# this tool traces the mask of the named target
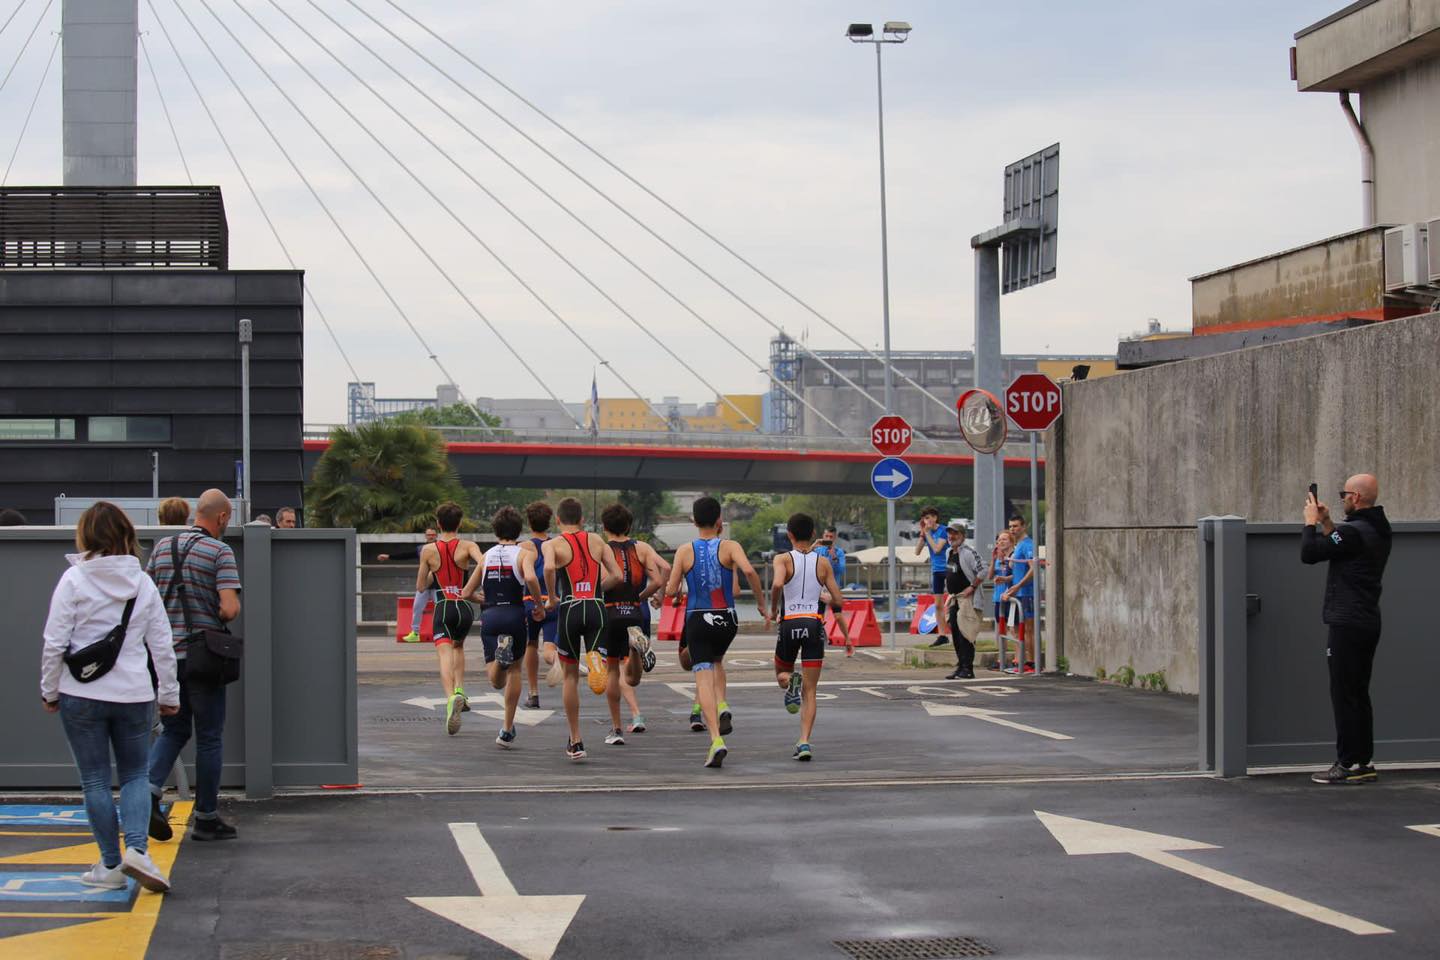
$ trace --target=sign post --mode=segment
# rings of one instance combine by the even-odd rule
[[[1039,564],[1039,545],[1042,541],[1039,518],[1038,481],[1038,434],[1049,428],[1062,415],[1063,395],[1059,386],[1044,373],[1027,373],[1017,376],[1006,390],[1005,399],[1006,411],[1012,421],[1030,434],[1030,497],[1032,516],[1032,537],[1036,545],[1034,569],[1036,628],[1034,657],[1037,673],[1044,672],[1045,664],[1042,653],[1043,620],[1041,615],[1044,593],[1042,578],[1042,568]]]
[[[878,462],[872,470],[871,479],[872,489],[887,500],[887,528],[888,562],[887,578],[889,626],[888,633],[888,646],[893,649],[896,645],[897,589],[897,572],[895,534],[895,501],[908,493],[913,483],[913,473],[905,462],[898,458],[907,451],[913,440],[913,430],[902,416],[888,414],[878,419],[871,427],[870,435],[872,446],[887,459]]]

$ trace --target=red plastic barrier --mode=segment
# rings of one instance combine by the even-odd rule
[[[925,611],[938,603],[934,594],[917,594],[915,612],[909,627],[909,634],[920,634],[919,623]]]
[[[404,643],[403,639],[410,631],[413,616],[414,596],[403,596],[397,598],[397,611],[395,640]],[[427,601],[425,614],[422,619],[420,634],[422,642],[433,643],[433,619],[434,601]]]
[[[666,597],[663,602],[656,634],[658,640],[676,642],[680,640],[683,629],[683,621],[684,609],[683,602],[678,604],[674,598]]]
[[[876,616],[873,601],[868,599],[846,599],[843,605],[843,610],[849,629],[849,640],[855,647],[882,646],[883,641]],[[828,642],[833,646],[843,646],[846,642],[833,615],[827,611],[825,617]]]

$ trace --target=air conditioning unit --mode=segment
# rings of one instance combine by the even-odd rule
[[[1430,264],[1427,258],[1427,224],[1415,223],[1387,229],[1384,235],[1384,261],[1386,292],[1404,291],[1408,288],[1428,285],[1430,278]]]
[[[1427,244],[1428,278],[1430,285],[1440,287],[1440,217],[1427,222]],[[1431,237],[1435,238],[1435,242],[1429,242]]]

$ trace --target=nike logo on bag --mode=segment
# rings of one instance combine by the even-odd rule
[[[90,664],[82,669],[82,678],[89,678],[98,668],[99,664]]]

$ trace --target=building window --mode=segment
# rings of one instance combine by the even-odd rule
[[[168,443],[171,438],[171,421],[169,417],[144,416],[125,417],[88,417],[88,441],[99,443],[115,443],[119,442],[142,443]]]
[[[76,421],[72,418],[0,418],[0,440],[74,441],[75,437]]]

